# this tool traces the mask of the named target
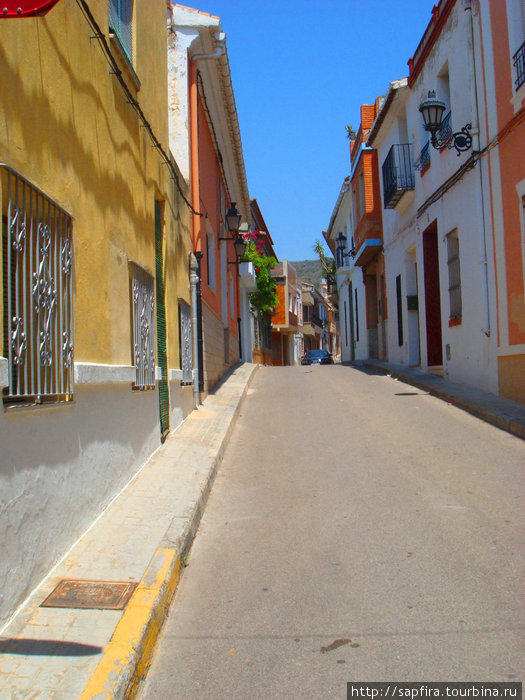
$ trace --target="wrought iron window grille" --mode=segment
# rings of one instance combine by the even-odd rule
[[[515,89],[518,90],[525,82],[525,41],[513,57],[513,64],[516,72],[515,85]]]
[[[192,333],[191,310],[190,306],[183,300],[179,298],[179,327],[180,349],[180,364],[182,372],[182,378],[181,383],[184,385],[191,384],[193,380],[192,369],[193,369],[192,360]]]
[[[155,310],[154,277],[134,263],[130,262],[131,277],[133,337],[133,359],[136,375],[133,389],[138,390],[154,389],[156,385],[155,370]]]
[[[415,169],[421,171],[425,169],[430,163],[430,141],[427,141],[421,150],[419,158],[416,161],[414,165]]]
[[[447,147],[449,148],[454,147],[449,145],[451,140],[452,135],[451,118],[451,110],[445,116],[442,121],[440,130],[436,134],[437,143],[436,147],[441,148]]]
[[[48,196],[9,166],[0,163],[0,175],[3,189],[6,195],[2,216],[3,230],[2,241],[4,265],[5,353],[8,359],[9,385],[3,390],[5,405],[34,405],[72,401],[73,394],[73,280],[72,217]]]

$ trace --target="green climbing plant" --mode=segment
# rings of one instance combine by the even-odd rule
[[[271,276],[271,269],[277,265],[277,261],[275,257],[264,254],[264,244],[262,240],[259,236],[259,230],[252,233],[245,234],[244,238],[247,242],[247,249],[244,257],[244,261],[253,263],[255,271],[256,277],[257,290],[250,295],[250,302],[253,308],[261,312],[273,312],[277,306],[278,300],[276,289],[277,286],[275,281]]]

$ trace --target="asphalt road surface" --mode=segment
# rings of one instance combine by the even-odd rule
[[[523,681],[525,628],[523,597],[525,566],[525,442],[395,379],[336,364],[332,366],[261,368],[255,375],[218,474],[205,513],[140,698],[172,699],[345,698],[347,681]]]

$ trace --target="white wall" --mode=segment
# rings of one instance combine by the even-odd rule
[[[457,155],[455,150],[437,150],[430,146],[431,165],[427,172],[415,171],[415,192],[405,193],[394,210],[383,210],[387,294],[389,314],[388,335],[389,361],[414,365],[418,355],[417,328],[419,324],[421,367],[427,368],[423,250],[422,240],[423,232],[434,220],[437,224],[442,331],[443,372],[451,378],[491,391],[497,391],[497,381],[494,274],[490,267],[492,258],[489,199],[484,193],[488,183],[486,158],[478,163],[432,203],[428,201],[472,154],[472,150]],[[440,37],[432,49],[412,88],[398,90],[374,144],[378,149],[381,185],[382,166],[392,144],[402,142],[399,124],[405,117],[409,141],[414,144],[413,157],[417,159],[428,135],[422,128],[422,120],[418,107],[430,89],[436,90],[436,97],[450,101],[453,131],[457,132],[468,123],[472,124],[474,136],[473,150],[479,150],[480,144],[477,135],[477,103],[480,111],[484,109],[483,95],[476,100],[471,38],[470,15],[459,2],[455,7]],[[460,325],[449,325],[449,279],[446,236],[456,228],[458,232],[460,255],[462,297],[462,317]],[[403,345],[398,346],[396,283],[396,275],[401,275],[403,311]],[[419,313],[408,312],[406,298],[414,289],[414,258],[417,265]],[[442,75],[448,69],[450,97],[444,95]],[[474,32],[477,20],[474,16]]]
[[[76,364],[75,401],[55,406],[0,410],[0,529],[2,533],[0,564],[0,627],[40,582],[113,498],[145,463],[160,444],[158,391],[131,391],[135,368]],[[172,431],[192,410],[192,386],[182,387],[175,377],[170,387]]]

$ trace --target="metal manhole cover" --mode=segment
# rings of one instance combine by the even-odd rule
[[[106,609],[123,610],[137,585],[137,582],[118,582],[83,580],[62,580],[45,600],[41,603],[41,607],[77,608],[82,609]]]

